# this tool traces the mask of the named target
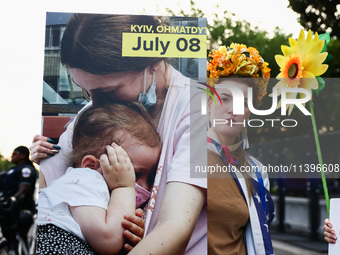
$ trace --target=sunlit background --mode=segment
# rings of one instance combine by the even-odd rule
[[[20,0],[22,1],[8,1],[1,3],[0,28],[0,67],[1,81],[0,104],[1,113],[0,130],[0,152],[5,158],[9,158],[14,148],[20,145],[30,146],[33,136],[40,133],[41,127],[42,86],[45,28],[45,15],[47,11],[58,12],[85,12],[108,13],[164,15],[169,15],[167,8],[178,14],[181,10],[190,15],[190,0],[173,1],[163,0],[153,1],[149,0],[139,1],[127,1],[100,0],[87,2],[77,0],[67,1],[63,0],[55,1],[41,1],[37,2]],[[245,20],[256,26],[271,33],[277,25],[287,34],[292,33],[296,39],[301,28],[297,20],[298,15],[288,8],[288,0],[260,0],[256,1],[246,0],[241,1],[227,0],[196,0],[194,5],[205,13],[215,13],[221,16],[226,9],[229,13],[234,13],[233,20]]]

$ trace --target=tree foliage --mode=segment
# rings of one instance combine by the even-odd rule
[[[289,45],[288,38],[293,35],[283,33],[279,27],[276,27],[271,37],[268,32],[252,26],[250,22],[243,20],[237,20],[235,14],[224,11],[223,15],[213,14],[208,16],[201,10],[197,8],[193,0],[190,0],[191,8],[189,13],[181,9],[177,15],[195,17],[207,17],[208,38],[208,51],[215,49],[221,45],[227,46],[234,42],[242,43],[254,47],[258,50],[265,61],[269,63],[269,68],[272,68],[271,77],[276,77],[279,72],[275,59],[275,54],[282,54],[281,49],[281,45]],[[295,6],[298,1],[304,8],[295,7],[293,10],[299,13],[309,10],[308,12],[321,13],[333,13],[327,16],[327,21],[329,25],[324,29],[320,31],[320,27],[309,23],[313,21],[303,22],[300,17],[300,23],[307,29],[311,29],[313,33],[317,32],[320,34],[325,32],[329,26],[333,25],[333,33],[340,33],[340,28],[339,15],[335,16],[336,6],[338,1],[326,0],[328,1],[318,0],[290,0],[290,4]],[[330,42],[327,46],[327,50],[332,57],[327,63],[330,67],[322,77],[340,77],[340,41],[333,36]],[[171,9],[166,10],[172,15],[176,15]],[[216,10],[221,8],[217,5]]]
[[[300,24],[307,30],[311,29],[311,30],[315,32],[322,33],[330,31],[331,35],[340,38],[340,12],[337,13],[337,5],[340,9],[340,4],[339,0],[289,0],[289,7],[294,11],[300,15],[299,20]]]
[[[232,42],[245,44],[245,45],[254,47],[258,50],[265,61],[269,63],[269,68],[273,69],[270,76],[274,77],[280,72],[274,58],[275,54],[280,54],[281,50],[280,46],[283,44],[287,44],[289,38],[291,34],[286,35],[277,27],[273,32],[275,36],[270,36],[268,32],[260,29],[257,26],[253,27],[250,22],[243,20],[236,20],[235,14],[224,11],[222,15],[214,14],[207,18],[207,23],[208,33],[207,38],[208,46],[207,44],[208,52],[222,45],[229,46]],[[196,8],[194,1],[191,0],[191,10],[188,14],[185,11],[181,10],[177,15],[195,17],[208,17],[202,10]],[[176,15],[171,9],[166,9],[171,15]],[[215,9],[221,9],[218,5]]]
[[[338,39],[331,39],[327,46],[327,51],[330,55],[331,56],[327,63],[329,66],[328,70],[326,72],[323,76],[324,77],[335,77],[339,78],[340,76],[340,40]]]
[[[3,155],[1,153],[0,156],[0,172],[9,170],[13,165],[14,167],[14,164],[9,161],[10,160],[5,159]]]

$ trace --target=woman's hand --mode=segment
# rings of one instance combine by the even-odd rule
[[[329,243],[335,243],[337,239],[337,237],[335,232],[336,231],[332,229],[332,225],[330,221],[328,220],[330,219],[325,219],[324,223],[326,224],[323,227],[325,231],[324,234],[324,240],[328,242]]]
[[[144,220],[142,219],[143,211],[139,208],[135,210],[135,215],[125,215],[124,217],[124,221],[122,222],[122,226],[126,229],[123,234],[126,239],[127,239],[128,243],[124,244],[124,249],[128,252],[130,252],[133,248],[135,246],[141,241],[144,235],[144,229],[145,231],[144,224]]]
[[[122,147],[117,145],[118,144],[113,143],[112,146],[106,146],[107,154],[103,154],[100,158],[100,164],[103,172],[103,176],[110,190],[121,187],[135,187],[135,175],[134,168],[126,152]]]
[[[32,161],[38,164],[40,164],[41,159],[43,159],[51,157],[58,153],[61,148],[59,147],[61,146],[55,145],[53,140],[47,137],[40,135],[35,135],[33,139],[32,145],[30,146],[31,158]]]
[[[129,252],[129,255],[152,254],[184,254],[189,241],[203,207],[206,200],[206,191],[193,185],[177,182],[170,182],[166,184],[166,188],[156,225],[151,232],[146,235],[139,244]],[[182,199],[178,199],[179,196]]]

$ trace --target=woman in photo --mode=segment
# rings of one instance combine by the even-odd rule
[[[240,255],[253,254],[273,254],[269,230],[269,225],[274,216],[274,205],[269,193],[269,180],[267,174],[262,172],[261,163],[246,153],[243,148],[247,135],[246,128],[250,113],[248,102],[252,101],[255,105],[259,105],[266,91],[267,81],[270,74],[270,70],[255,48],[250,47],[240,44],[232,44],[227,48],[223,46],[211,53],[208,65],[208,83],[212,86],[210,90],[213,94],[216,103],[209,97],[208,102],[208,168],[214,168],[214,172],[208,175],[208,192],[207,196],[208,208],[208,254],[236,254]],[[244,114],[234,114],[235,107],[244,108]],[[245,100],[236,97],[236,92],[241,92]],[[253,94],[248,93],[250,87]]]

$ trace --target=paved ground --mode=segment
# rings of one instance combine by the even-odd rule
[[[316,251],[306,248],[304,248],[294,245],[284,242],[278,241],[273,240],[273,244],[275,255],[326,255],[329,253],[325,252]]]
[[[271,233],[275,255],[328,255],[328,244],[322,240],[314,241],[310,239],[306,236],[289,233],[276,233]]]

